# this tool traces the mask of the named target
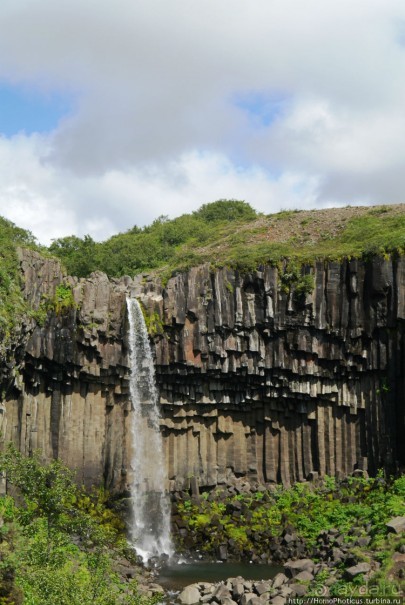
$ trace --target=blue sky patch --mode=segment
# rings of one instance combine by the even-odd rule
[[[290,99],[287,95],[267,95],[263,93],[247,93],[235,95],[233,101],[234,105],[249,115],[253,122],[259,127],[269,127],[278,117],[282,115]]]
[[[397,25],[396,32],[396,41],[401,47],[405,47],[405,20],[400,20]]]
[[[0,134],[7,137],[10,137],[21,132],[27,134],[31,134],[35,132],[43,133],[50,132],[56,128],[60,120],[72,112],[73,102],[72,97],[66,94],[58,93],[54,93],[42,94],[36,91],[0,83]]]

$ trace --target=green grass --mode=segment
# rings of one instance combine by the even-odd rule
[[[247,203],[234,200],[222,200],[210,204],[206,204],[197,211],[170,220],[166,217],[160,217],[147,227],[142,228],[134,227],[126,232],[114,236],[104,242],[96,243],[88,235],[82,240],[74,236],[57,240],[50,246],[50,252],[58,256],[66,266],[69,273],[84,276],[97,268],[112,276],[154,271],[166,278],[177,272],[208,261],[213,267],[229,266],[242,271],[254,270],[261,265],[269,263],[275,265],[287,259],[301,265],[323,259],[330,260],[365,257],[376,254],[403,254],[405,249],[405,205],[352,208],[312,211],[287,210],[268,216],[256,213]]]

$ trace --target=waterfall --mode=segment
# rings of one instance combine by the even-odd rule
[[[132,509],[131,540],[137,552],[145,562],[151,557],[172,554],[173,550],[170,537],[170,504],[166,487],[166,477],[162,438],[160,431],[160,418],[153,360],[146,326],[141,308],[136,299],[127,299],[127,305],[129,321],[129,339],[131,372],[130,383],[130,392],[132,407],[132,421],[131,425],[132,453],[131,465],[133,476],[131,488]]]

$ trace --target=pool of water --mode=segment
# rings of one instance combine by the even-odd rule
[[[218,582],[232,577],[241,576],[247,580],[261,580],[273,578],[278,572],[282,571],[282,567],[274,565],[224,562],[190,562],[173,564],[162,568],[156,580],[163,588],[174,591],[180,590],[186,586],[195,583],[204,581],[209,582]]]

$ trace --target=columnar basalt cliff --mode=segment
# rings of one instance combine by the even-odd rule
[[[25,278],[25,294],[38,309],[45,297],[52,298],[59,283],[70,284],[76,305],[60,313],[50,312],[43,326],[27,321],[25,341],[15,350],[15,363],[4,380],[3,441],[14,441],[25,453],[40,448],[47,457],[58,456],[78,471],[80,480],[123,491],[128,483],[130,453],[129,432],[130,418],[126,296],[136,296],[143,304],[154,345],[170,489],[183,488],[195,477],[201,486],[216,486],[243,476],[253,483],[301,481],[316,473],[344,475],[358,468],[374,472],[383,465],[391,470],[405,462],[404,440],[405,428],[405,260],[376,258],[369,261],[320,262],[305,270],[314,277],[314,290],[298,293],[292,283],[283,282],[283,269],[267,266],[244,276],[231,269],[211,270],[206,264],[172,278],[164,287],[152,275],[110,280],[101,272],[80,280],[62,275],[59,265],[32,252],[21,252],[21,265]]]

